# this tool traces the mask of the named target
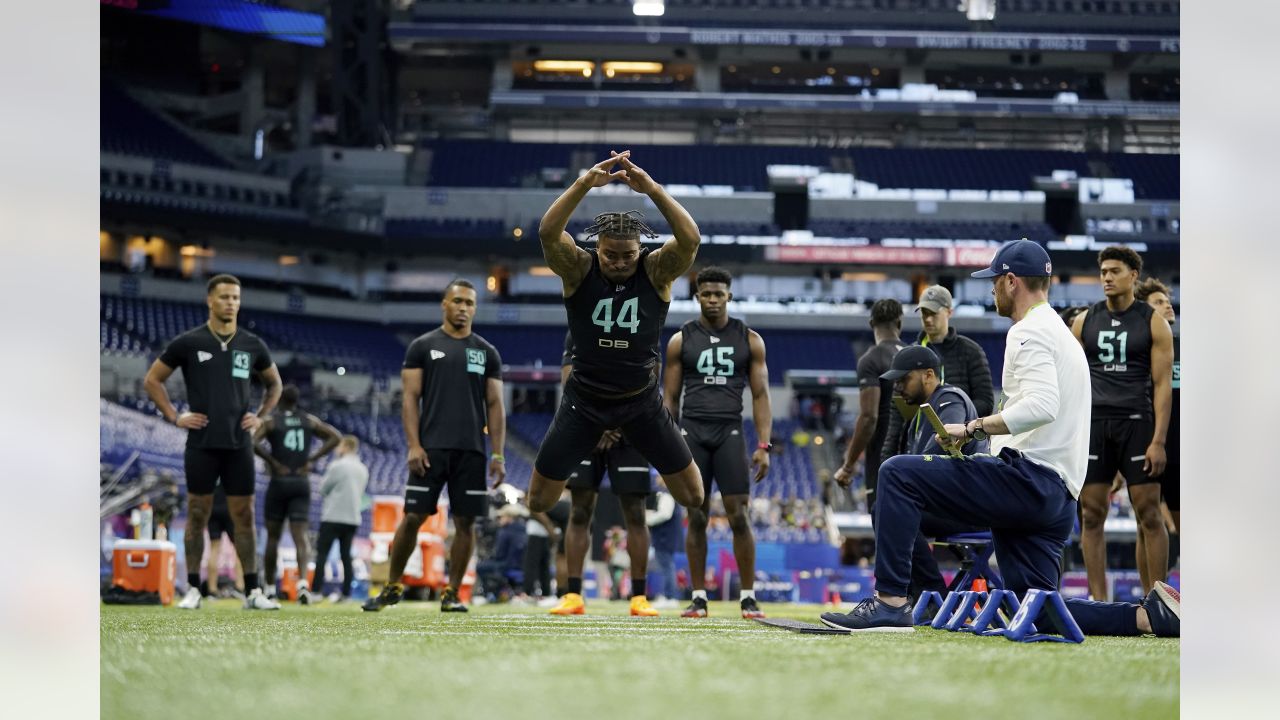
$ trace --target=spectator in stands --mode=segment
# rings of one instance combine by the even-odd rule
[[[894,359],[891,370],[881,376],[895,382],[895,388],[909,407],[917,408],[926,403],[932,407],[944,424],[966,423],[979,417],[972,401],[963,390],[941,380],[942,361],[934,351],[927,347],[916,345],[903,349]],[[916,538],[912,558],[910,597],[914,600],[924,591],[929,590],[944,593],[947,588],[929,545],[927,536],[938,537],[979,530],[969,524],[953,521],[927,513],[922,513],[920,531]],[[934,429],[918,408],[913,420],[904,424],[904,442],[897,454],[916,455],[944,455],[949,452],[939,444]],[[964,455],[989,452],[989,441],[973,439],[958,449]]]
[[[949,324],[953,309],[952,294],[940,284],[924,289],[916,309],[920,312],[923,329],[916,339],[917,344],[929,347],[940,357],[939,380],[963,391],[972,401],[979,415],[984,416],[993,412],[995,400],[990,369],[985,351],[972,339],[958,334]],[[902,417],[897,413],[891,411],[882,454],[882,461],[901,452],[906,440]]]
[[[498,510],[498,528],[496,546],[490,558],[477,564],[477,574],[481,577],[487,592],[491,592],[498,597],[509,597],[522,578],[524,558],[527,541],[525,519],[528,513],[526,508],[518,503],[509,503]]]
[[[873,510],[879,465],[890,413],[893,382],[881,378],[890,369],[893,358],[903,346],[900,338],[902,314],[902,306],[897,300],[883,299],[875,302],[871,308],[870,323],[876,344],[858,359],[857,370],[859,389],[859,411],[853,434],[846,448],[843,463],[834,476],[839,485],[848,488],[852,481],[856,462],[865,450],[867,456],[864,463],[864,483],[869,513]]]
[[[658,476],[656,492],[651,496],[654,507],[646,510],[646,523],[650,528],[651,546],[653,550],[653,571],[659,575],[660,581],[656,594],[658,601],[674,601],[679,593],[676,581],[675,555],[682,543],[682,525],[680,508],[668,491],[663,480]]]
[[[349,600],[354,577],[351,556],[352,541],[361,521],[361,501],[369,480],[369,471],[358,455],[359,439],[353,435],[344,435],[338,445],[335,459],[328,464],[320,488],[322,510],[316,552],[315,590],[319,592],[323,586],[326,561],[333,543],[338,542],[343,576],[340,590],[333,593],[328,598],[331,603]]]

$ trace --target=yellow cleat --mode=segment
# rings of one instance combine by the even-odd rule
[[[560,603],[549,611],[551,615],[581,615],[585,613],[585,603],[583,598],[580,594],[574,593],[567,593],[561,599]]]
[[[630,613],[632,616],[649,617],[655,617],[659,616],[659,612],[652,607],[646,597],[642,595],[631,597],[630,606]]]

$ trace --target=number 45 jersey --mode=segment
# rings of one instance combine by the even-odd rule
[[[660,337],[670,303],[659,296],[645,270],[645,260],[651,250],[645,248],[640,251],[637,270],[625,283],[617,284],[604,277],[596,250],[589,250],[592,267],[573,295],[565,298],[569,327],[574,341],[572,363],[574,381],[590,395],[607,399],[630,397],[656,384],[660,355]]]
[[[681,327],[682,339],[683,417],[687,419],[715,421],[741,421],[744,389],[747,385],[751,359],[748,327],[742,320],[730,317],[724,328],[716,330],[706,327],[698,318],[687,322]]]
[[[1112,419],[1151,419],[1153,414],[1151,391],[1151,361],[1152,337],[1150,329],[1153,308],[1145,302],[1136,300],[1123,312],[1110,312],[1104,300],[1090,307],[1083,326],[1081,335],[1090,371],[1092,390],[1092,416],[1093,420]]]

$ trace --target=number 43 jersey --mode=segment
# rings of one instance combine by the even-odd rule
[[[681,358],[684,396],[682,414],[685,419],[716,421],[741,421],[744,389],[747,385],[751,359],[748,327],[741,319],[729,318],[727,324],[718,330],[709,328],[698,319],[688,321],[681,327],[682,339]]]
[[[1110,312],[1104,300],[1090,307],[1083,326],[1081,335],[1090,371],[1092,390],[1092,419],[1150,419],[1153,414],[1151,391],[1151,351],[1153,342],[1150,327],[1153,308],[1145,302],[1136,300],[1123,312]]]
[[[591,268],[573,295],[565,298],[569,329],[573,337],[572,378],[588,394],[607,399],[629,397],[655,385],[660,357],[660,337],[670,303],[660,297],[646,272],[645,260],[651,250],[641,249],[636,272],[622,284],[613,283],[602,275],[597,251],[590,250]]]

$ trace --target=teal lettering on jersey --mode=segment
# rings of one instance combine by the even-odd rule
[[[486,362],[486,351],[479,349],[469,349],[466,350],[467,366],[467,371],[484,375]]]
[[[233,351],[232,360],[231,375],[236,378],[248,379],[251,363],[251,358],[249,352],[238,351]]]

